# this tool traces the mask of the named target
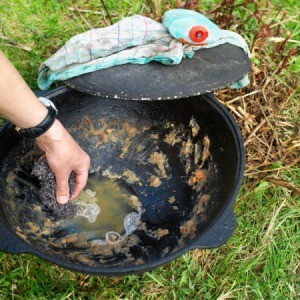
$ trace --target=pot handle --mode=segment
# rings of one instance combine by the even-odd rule
[[[7,229],[4,225],[0,218],[0,251],[2,251],[8,253],[30,253],[31,251],[30,247],[28,246],[24,243]]]
[[[195,240],[191,246],[191,249],[204,248],[213,248],[218,247],[226,243],[232,235],[235,228],[235,216],[232,207],[228,207],[221,215],[214,224],[205,231],[199,238]]]
[[[45,90],[35,90],[34,93],[37,97],[48,97],[50,94],[52,98],[53,97],[62,93],[67,92],[65,91],[69,90],[68,88],[64,86],[60,86],[49,90],[43,91]]]

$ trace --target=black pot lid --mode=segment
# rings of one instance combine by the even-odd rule
[[[186,98],[192,96],[209,93],[213,91],[230,85],[243,78],[250,68],[250,61],[246,53],[239,47],[229,44],[224,44],[213,48],[197,50],[192,59],[183,59],[179,65],[166,65],[156,62],[152,62],[144,65],[132,64],[119,65],[111,68],[97,71],[69,79],[65,81],[65,85],[72,88],[88,94],[111,98],[130,100],[158,100],[180,98]]]

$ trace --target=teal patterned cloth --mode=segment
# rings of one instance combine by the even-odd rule
[[[61,81],[84,74],[112,67],[118,65],[130,63],[139,64],[145,64],[153,61],[157,61],[167,65],[175,65],[180,63],[183,58],[192,58],[195,51],[204,48],[208,48],[215,47],[221,44],[230,43],[242,48],[249,55],[248,46],[242,37],[236,33],[229,31],[220,29],[212,22],[201,14],[192,11],[181,9],[171,10],[165,13],[162,24],[144,16],[136,15],[125,18],[111,26],[97,29],[93,29],[73,37],[59,50],[51,57],[41,65],[39,69],[38,82],[39,88],[43,90],[49,89],[51,85],[54,81]],[[198,43],[190,39],[189,33],[191,28],[196,26],[200,26],[206,30],[205,35],[206,39],[202,42]],[[241,88],[249,83],[248,76],[239,81],[231,88]]]

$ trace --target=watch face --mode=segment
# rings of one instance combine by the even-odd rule
[[[57,115],[58,111],[56,107],[53,102],[48,99],[44,97],[39,97],[39,99],[38,97],[39,101],[47,107],[52,107],[56,112]]]

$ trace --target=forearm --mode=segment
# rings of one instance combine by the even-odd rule
[[[47,114],[47,108],[42,104],[41,104],[37,98],[27,85],[21,76],[0,50],[0,114],[4,116],[20,128],[27,128],[36,126],[44,119]]]
[[[59,121],[56,119],[52,126],[45,132],[36,139],[39,147],[44,151],[49,165],[55,175],[57,184],[56,189],[57,201],[62,204],[66,203],[70,198],[68,182],[69,175],[73,170],[76,174],[76,187],[72,199],[76,198],[84,187],[87,181],[90,162],[90,158],[79,146],[70,135]],[[48,110],[37,98],[27,85],[18,72],[0,51],[0,114],[3,115],[17,126],[24,129],[34,127],[40,124],[46,117]]]

